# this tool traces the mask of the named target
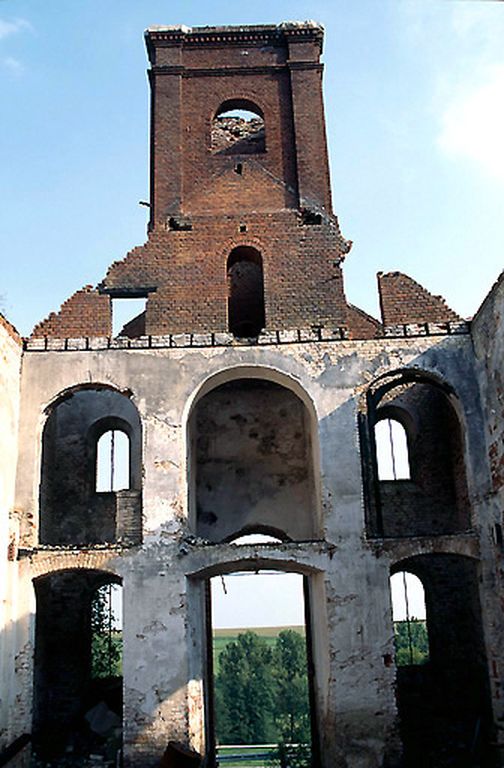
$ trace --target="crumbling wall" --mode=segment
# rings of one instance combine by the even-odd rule
[[[0,314],[0,516],[0,670],[0,751],[20,735],[15,724],[14,677],[15,635],[18,618],[17,611],[16,587],[17,567],[16,560],[19,535],[17,518],[14,507],[14,496],[18,449],[18,429],[20,384],[21,340],[15,328]]]
[[[104,295],[100,295],[91,285],[87,285],[67,299],[57,313],[51,313],[47,318],[36,325],[32,333],[32,337],[55,337],[63,338],[93,336],[111,336],[112,330],[112,320],[110,298]]]
[[[471,329],[477,365],[478,379],[485,415],[480,426],[486,437],[485,458],[486,481],[484,500],[487,510],[487,526],[483,529],[482,546],[487,565],[484,575],[485,590],[484,601],[490,619],[487,629],[487,644],[491,673],[490,681],[492,687],[495,721],[497,725],[496,741],[503,743],[504,735],[502,724],[504,717],[503,691],[504,687],[504,653],[502,642],[504,631],[504,613],[501,600],[497,607],[491,600],[492,593],[504,594],[504,543],[503,539],[504,519],[504,381],[503,370],[504,348],[504,273],[502,273],[486,298],[472,322]]]
[[[383,325],[387,326],[399,324],[418,323],[437,323],[461,320],[460,316],[448,307],[443,297],[433,295],[414,280],[403,273],[396,271],[388,273],[378,273],[378,285]]]
[[[171,737],[204,751],[207,734],[205,716],[205,579],[232,570],[277,567],[309,575],[315,671],[315,708],[325,768],[341,762],[346,768],[355,768],[366,761],[372,765],[392,764],[398,751],[389,578],[391,563],[412,555],[455,551],[478,556],[478,534],[474,531],[459,536],[372,540],[366,537],[357,423],[357,410],[369,383],[392,370],[397,361],[451,382],[459,396],[467,428],[470,494],[480,496],[480,473],[474,472],[482,453],[472,370],[472,345],[467,335],[384,340],[295,343],[285,345],[193,348],[117,349],[106,351],[27,351],[23,368],[22,448],[17,503],[27,516],[38,511],[31,495],[38,485],[37,434],[47,402],[58,402],[58,394],[88,380],[107,382],[121,392],[128,387],[142,419],[144,480],[143,545],[126,549],[85,546],[36,551],[27,536],[22,557],[26,580],[53,569],[92,567],[98,556],[124,579],[125,764],[154,768]],[[193,461],[186,463],[192,424],[187,428],[186,417],[195,398],[192,417],[208,402],[208,426],[200,448],[208,462],[204,481],[227,477],[224,468],[237,469],[231,442],[242,446],[245,467],[249,458],[262,459],[265,477],[279,480],[306,466],[299,443],[308,451],[308,440],[295,438],[302,411],[294,392],[314,404],[320,444],[320,468],[313,480],[321,480],[321,540],[285,541],[279,544],[241,546],[196,538],[188,503],[199,472]],[[294,500],[278,506],[280,521],[299,525],[309,502],[300,484]],[[257,378],[280,384],[286,378],[290,383],[289,394],[268,384],[262,396],[257,388]],[[259,413],[258,437],[254,439],[243,419]],[[227,509],[244,487],[237,483],[229,495],[221,488]],[[267,463],[257,446],[276,446]],[[233,387],[209,389],[214,381],[233,381]],[[204,484],[200,490],[207,501],[212,492]]]

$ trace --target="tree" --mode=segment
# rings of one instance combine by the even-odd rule
[[[115,622],[112,610],[110,585],[106,584],[96,590],[93,596],[91,604],[91,631],[92,635],[91,652],[91,674],[93,678],[119,676],[121,675],[122,644],[122,633],[115,629]]]
[[[221,743],[236,743],[241,744],[266,743],[275,737],[272,718],[273,704],[272,673],[271,665],[272,654],[265,641],[254,632],[248,631],[241,634],[221,652],[219,660],[219,672],[215,682],[215,702],[216,728],[218,739]]]
[[[413,665],[420,665],[426,663],[429,659],[429,648],[427,627],[425,621],[411,619],[408,626],[408,621],[395,621],[394,626],[396,657],[396,662],[397,666]]]
[[[275,710],[274,715],[280,737],[284,741],[291,743],[300,742],[304,743],[310,741],[310,723],[307,666],[306,647],[305,640],[299,633],[292,630],[284,630],[279,633],[273,653],[274,695]]]

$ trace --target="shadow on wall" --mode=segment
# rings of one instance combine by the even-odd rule
[[[387,537],[422,536],[453,534],[469,530],[471,526],[471,511],[466,480],[464,436],[454,404],[456,398],[451,389],[426,373],[404,369],[389,374],[377,380],[369,389],[367,394],[366,413],[360,414],[361,445],[367,505],[367,529],[370,536]],[[389,432],[390,443],[391,473],[384,474],[383,450],[387,448],[387,437],[382,430],[384,422],[397,427]],[[406,436],[406,447],[398,446],[398,426]],[[398,471],[401,459],[409,468],[409,475]],[[407,457],[399,455],[400,450],[407,450]],[[378,439],[380,455],[376,452]]]
[[[52,545],[73,545],[115,543],[135,544],[141,542],[141,423],[137,409],[129,397],[109,387],[75,387],[62,396],[50,407],[42,438],[42,462],[40,492],[40,543]],[[115,490],[114,469],[116,462],[114,434],[119,432],[129,444],[129,476],[126,488]],[[100,490],[104,487],[98,477],[98,446],[105,433],[112,433],[108,455],[109,490]]]

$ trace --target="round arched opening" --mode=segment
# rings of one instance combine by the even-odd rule
[[[312,417],[302,400],[289,389],[275,382],[257,378],[237,378],[215,387],[202,396],[193,407],[188,425],[188,436],[190,448],[190,475],[192,479],[190,506],[194,529],[197,535],[215,542],[227,541],[247,531],[280,532],[284,538],[292,540],[314,539],[319,534],[313,461]]]
[[[264,114],[261,109],[253,102],[247,99],[229,99],[222,103],[218,108],[212,121],[211,138],[211,151],[217,155],[245,155],[261,153],[265,152],[266,146]]]

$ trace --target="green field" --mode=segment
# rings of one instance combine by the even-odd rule
[[[238,635],[246,632],[248,628],[224,628],[220,629],[214,629],[213,634],[213,656],[214,674],[217,675],[219,671],[219,658],[220,654],[228,644],[236,639]],[[292,630],[305,637],[305,626],[280,626],[278,627],[254,627],[250,629],[264,639],[267,645],[273,647],[278,636],[283,630]]]
[[[271,757],[264,758],[243,760],[243,759],[235,761],[231,760],[227,761],[219,761],[222,768],[263,768],[264,765],[270,768],[273,761],[274,754],[277,749],[276,745],[259,745],[254,747],[246,746],[230,746],[218,747],[217,752],[218,758],[228,755],[244,757],[251,754],[267,754]]]

